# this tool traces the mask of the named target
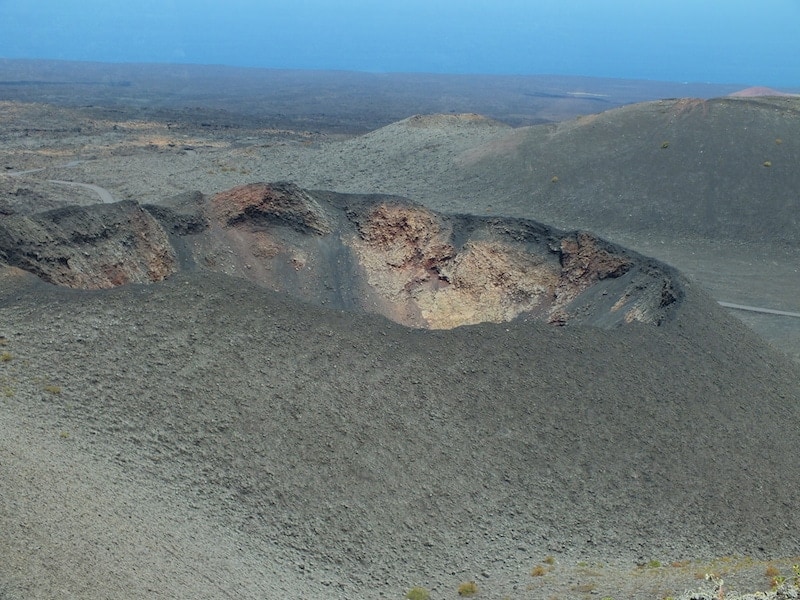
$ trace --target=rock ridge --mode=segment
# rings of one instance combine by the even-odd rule
[[[402,197],[337,193],[323,190],[305,190],[290,182],[245,184],[206,198],[199,193],[183,195],[143,207],[133,202],[60,209],[23,217],[5,217],[0,225],[0,256],[6,263],[34,273],[49,283],[75,288],[94,289],[160,281],[182,269],[204,269],[243,278],[306,301],[333,308],[378,313],[398,323],[414,328],[445,329],[484,322],[502,323],[518,319],[542,321],[558,326],[581,323],[610,328],[636,322],[657,325],[668,319],[682,299],[682,276],[667,266],[610,243],[586,231],[564,232],[530,220],[439,213]]]
[[[28,216],[6,216],[0,220],[0,259],[7,264],[31,272],[47,282],[72,288],[91,289],[111,288],[130,283],[150,283],[162,281],[177,271],[176,256],[164,230],[150,214],[135,202],[127,201],[113,204],[99,204],[85,207],[74,206],[47,211]]]

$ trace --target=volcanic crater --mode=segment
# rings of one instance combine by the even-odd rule
[[[143,207],[131,202],[59,209],[28,216],[8,217],[0,228],[0,251],[5,262],[31,272],[49,282],[73,288],[98,289],[126,284],[158,282],[182,269],[205,269],[245,278],[273,290],[330,308],[378,313],[398,323],[415,328],[444,329],[473,324],[528,319],[559,325],[580,322],[608,328],[637,321],[657,325],[670,316],[682,297],[681,277],[671,268],[582,231],[563,232],[530,220],[439,213],[401,197],[349,194],[303,189],[290,182],[244,184],[208,198],[199,193],[185,194]]]

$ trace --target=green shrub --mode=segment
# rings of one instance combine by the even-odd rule
[[[431,594],[424,588],[419,586],[415,586],[408,591],[405,597],[409,600],[429,600]]]
[[[478,588],[477,584],[473,581],[468,581],[470,582],[465,582],[459,585],[458,590],[459,596],[468,597],[472,597],[478,593]]]

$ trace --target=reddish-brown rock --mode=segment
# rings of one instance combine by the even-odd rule
[[[250,280],[262,286],[328,307],[377,313],[407,326],[440,329],[487,322],[533,319],[560,325],[583,322],[610,328],[635,321],[658,324],[667,317],[681,297],[680,277],[666,266],[606,242],[587,232],[565,233],[528,220],[441,214],[402,198],[382,196],[362,196],[303,190],[290,183],[255,183],[218,193],[209,202],[200,195],[182,196],[145,209],[132,202],[61,209],[29,216],[9,216],[0,220],[0,251],[6,263],[29,271],[50,282],[76,288],[104,288],[133,283],[161,281],[179,268],[178,255],[185,266],[203,268]]]
[[[310,232],[322,235],[330,232],[330,225],[321,206],[305,191],[290,183],[255,183],[236,187],[215,195],[210,203],[214,217],[225,225],[234,225],[242,221],[259,222],[276,225],[285,225],[303,233]]]

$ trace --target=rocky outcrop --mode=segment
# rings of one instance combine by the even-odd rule
[[[444,329],[479,323],[531,319],[562,325],[580,323],[609,327],[635,322],[658,324],[670,316],[682,297],[680,276],[668,267],[604,241],[587,232],[562,232],[528,220],[441,214],[399,197],[342,194],[303,190],[290,183],[258,183],[232,188],[208,200],[198,193],[184,195],[142,208],[132,202],[57,210],[26,217],[5,217],[0,228],[0,250],[6,263],[23,268],[53,283],[80,288],[105,288],[127,283],[160,281],[180,268],[201,268],[243,278],[307,301],[335,308],[378,313],[409,327]]]
[[[237,187],[214,196],[211,202],[212,215],[225,225],[234,225],[240,222],[286,225],[302,233],[310,232],[320,235],[330,233],[330,228],[322,208],[307,192],[290,183],[262,184],[256,183]]]
[[[210,203],[211,235],[205,237],[198,263],[316,303],[334,307],[376,312],[407,326],[440,329],[484,322],[503,322],[522,317],[558,324],[584,322],[610,327],[631,322],[660,323],[680,298],[679,276],[667,267],[603,241],[587,232],[564,233],[531,221],[441,214],[402,198],[335,194],[331,192],[301,190],[289,183],[245,185],[216,195]]]
[[[158,204],[148,204],[143,207],[158,220],[162,227],[169,233],[183,236],[201,233],[209,226],[209,220],[205,213],[206,198],[199,192],[195,191],[182,194],[169,198]]]
[[[0,220],[0,256],[5,263],[33,273],[48,282],[72,288],[92,289],[109,288],[129,283],[147,283],[161,281],[177,270],[174,251],[164,231],[153,217],[134,202],[121,202],[114,204],[104,204],[87,207],[71,207],[40,213],[30,216],[9,216]]]
[[[585,232],[563,233],[529,221],[441,215],[410,203],[395,200],[380,202],[359,212],[352,210],[348,213],[356,224],[358,234],[345,241],[354,251],[363,270],[372,295],[380,297],[384,314],[404,324],[438,329],[482,322],[505,322],[522,316],[561,325],[573,320],[603,321],[608,323],[640,321],[659,322],[668,303],[660,306],[655,292],[673,280],[673,275],[659,269],[648,272],[640,268],[648,262]],[[596,298],[600,282],[613,282],[603,286]],[[608,304],[609,297],[615,298],[614,304]]]

